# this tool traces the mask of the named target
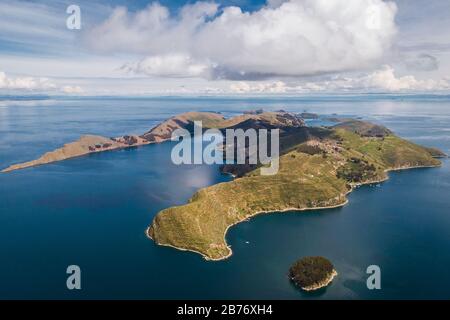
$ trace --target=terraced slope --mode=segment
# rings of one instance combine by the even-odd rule
[[[165,209],[157,214],[147,232],[148,236],[159,244],[196,252],[211,260],[218,260],[228,258],[232,252],[226,241],[225,236],[229,227],[260,213],[336,207],[346,204],[346,195],[356,185],[385,180],[387,176],[386,171],[414,167],[439,166],[441,162],[435,158],[428,149],[402,139],[390,133],[380,138],[370,136],[365,129],[372,126],[367,123],[360,122],[351,126],[339,126],[328,129],[304,128],[295,131],[284,137],[284,146],[280,160],[280,170],[275,176],[259,176],[259,168],[249,171],[242,177],[230,182],[222,183],[201,189],[184,205]],[[378,127],[374,135],[387,130]]]

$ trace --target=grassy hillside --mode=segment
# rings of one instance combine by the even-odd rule
[[[340,127],[328,129],[304,128],[284,137],[279,172],[272,176],[261,176],[257,168],[234,181],[219,184],[199,190],[186,205],[169,208],[158,213],[148,230],[148,235],[159,244],[172,246],[184,250],[198,252],[208,259],[219,260],[227,257],[232,253],[225,240],[225,235],[229,227],[262,212],[277,212],[289,210],[300,210],[338,206],[346,203],[346,195],[354,185],[384,180],[388,170],[421,166],[437,166],[441,163],[434,158],[429,150],[388,133],[382,137],[367,136],[367,129],[360,133],[352,124],[351,128]],[[363,123],[364,127],[368,127],[367,123]],[[377,136],[381,129],[377,128]]]
[[[264,112],[256,114],[246,114],[240,115],[230,118],[224,118],[220,113],[206,112],[188,112],[171,117],[164,121],[142,135],[141,137],[152,142],[159,142],[170,139],[172,132],[177,129],[182,128],[192,132],[194,121],[202,121],[203,128],[215,128],[219,129],[234,128],[238,127],[244,129],[251,127],[258,128],[258,127],[265,128],[275,127],[279,128],[286,127],[294,127],[305,126],[302,119],[292,114],[284,112]]]

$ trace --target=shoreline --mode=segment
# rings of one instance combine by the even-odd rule
[[[207,261],[219,261],[224,260],[232,256],[233,252],[230,245],[228,245],[226,239],[226,235],[229,229],[234,226],[245,221],[249,221],[250,219],[259,215],[266,214],[278,214],[291,211],[295,213],[296,212],[318,210],[323,210],[337,208],[342,207],[349,203],[349,201],[346,197],[344,202],[339,204],[327,206],[317,207],[293,208],[288,208],[277,210],[268,210],[255,212],[254,214],[248,215],[244,218],[230,225],[228,225],[224,232],[223,238],[224,242],[227,246],[229,253],[225,255],[218,258],[212,258],[203,253],[193,249],[184,248],[175,246],[170,244],[159,243],[150,236],[148,232],[152,225],[151,223],[147,228],[145,232],[146,236],[150,239],[156,244],[160,246],[164,246],[173,248],[182,251],[186,251],[195,253],[199,254]],[[357,187],[379,183],[389,180],[388,172],[413,169],[428,168],[434,168],[442,166],[442,163],[438,165],[410,166],[412,167],[401,167],[389,169],[385,169],[384,172],[387,174],[385,178],[377,180],[373,180],[355,184],[351,185],[351,189],[343,195],[345,196],[354,191]]]
[[[341,207],[347,204],[350,201],[346,198],[344,202],[336,205],[317,207],[293,208],[287,208],[279,210],[271,210],[259,211],[254,214],[249,215],[242,219],[230,225],[228,225],[224,232],[224,241],[226,245],[226,235],[229,229],[234,226],[245,221],[249,221],[250,219],[259,215],[266,214],[278,214],[288,212],[310,211],[315,210],[321,210],[337,208]],[[156,244],[160,246],[164,246],[173,248],[182,251],[187,251],[199,254],[207,261],[219,261],[224,260],[230,257],[233,253],[230,245],[227,245],[229,252],[227,255],[216,258],[212,258],[203,253],[193,249],[184,248],[175,246],[171,244],[159,243],[152,238],[149,234],[150,225],[145,232],[147,237],[152,240]]]
[[[330,276],[322,283],[317,285],[313,285],[305,287],[299,287],[303,290],[309,292],[317,290],[328,286],[334,279],[338,274],[336,270],[334,268]]]
[[[94,151],[86,152],[86,153],[68,157],[68,158],[57,160],[52,161],[33,164],[21,167],[23,166],[20,165],[25,165],[27,162],[24,163],[14,164],[1,170],[0,173],[7,173],[19,170],[21,170],[29,168],[37,167],[54,163],[83,157],[93,154],[109,152],[136,147],[136,148],[148,145],[153,143],[144,143],[146,144],[142,144],[130,146],[125,146],[104,150]],[[21,166],[16,168],[11,168],[15,166]],[[31,160],[30,162],[39,160],[37,159],[35,160]]]
[[[170,140],[171,139],[166,139],[161,141],[155,142],[157,141],[149,141],[145,143],[139,143],[132,145],[126,145],[120,146],[113,148],[102,150],[89,151],[85,153],[67,157],[67,158],[55,160],[47,162],[37,163],[26,165],[26,164],[31,162],[38,161],[40,158],[21,163],[13,164],[5,168],[0,170],[0,173],[7,173],[19,170],[30,168],[37,167],[54,163],[87,156],[92,154],[96,154],[115,151],[126,149],[143,147],[154,144],[159,144]],[[41,156],[42,158],[46,154],[60,149],[64,147],[60,147],[52,151],[50,151]]]
[[[123,145],[115,147],[102,150],[88,151],[84,153],[67,157],[65,158],[48,161],[46,162],[36,163],[47,154],[52,153],[64,148],[67,144],[71,144],[80,140],[65,144],[61,147],[45,153],[36,159],[20,163],[12,164],[7,167],[3,169],[0,169],[0,173],[6,173],[18,170],[35,167],[80,157],[83,157],[92,154],[118,150],[130,148],[135,147],[139,147],[154,144],[158,144],[166,142],[172,140],[171,138],[167,138],[157,141],[151,141],[147,140],[144,142],[137,143],[133,145]],[[385,172],[408,169],[430,167],[436,167],[441,165],[434,166],[419,166],[403,167],[383,170]],[[442,151],[442,155],[432,156],[433,158],[438,159],[444,159],[450,157]],[[238,177],[234,174],[229,172],[221,172],[222,174],[231,176],[235,179]],[[103,138],[105,137],[99,136]]]

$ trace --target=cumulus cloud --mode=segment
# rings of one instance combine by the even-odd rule
[[[61,88],[61,92],[68,94],[79,94],[84,93],[84,89],[79,86],[64,86]]]
[[[21,90],[48,90],[55,89],[56,85],[51,82],[48,78],[22,77],[8,77],[4,72],[0,72],[0,89]]]
[[[57,92],[61,92],[67,94],[79,94],[85,92],[80,86],[76,86],[68,85],[62,86],[57,84],[50,79],[42,77],[21,76],[13,77],[8,76],[5,72],[0,72],[0,90],[14,92],[18,91],[41,92],[50,92],[54,93]]]
[[[196,61],[187,55],[179,54],[168,54],[170,55],[154,56],[148,57],[136,63],[126,64],[121,69],[128,72],[132,72],[144,74],[151,76],[180,77],[209,77],[209,66],[205,64]]]
[[[364,78],[363,77],[363,82],[367,88],[377,88],[382,89],[393,92],[398,91],[406,91],[410,90],[421,91],[435,91],[446,90],[450,88],[448,81],[444,80],[437,81],[432,79],[422,80],[417,80],[414,76],[410,75],[399,77],[396,76],[392,67],[388,66],[384,66],[384,68],[380,70],[376,71]]]
[[[391,66],[385,66],[384,67],[371,73],[357,76],[335,76],[320,80],[312,81],[301,81],[294,83],[287,83],[282,81],[248,82],[243,81],[230,84],[230,92],[235,93],[294,93],[329,92],[410,92],[423,92],[432,91],[436,92],[441,91],[450,90],[450,83],[449,79],[434,80],[432,79],[420,80],[411,75],[403,76],[396,76],[395,71]]]
[[[116,8],[108,19],[86,34],[86,42],[95,50],[106,52],[134,53],[146,56],[142,61],[125,66],[127,70],[151,75],[170,76],[192,76],[213,79],[255,79],[276,76],[300,76],[354,70],[367,67],[380,59],[389,48],[396,31],[395,21],[396,7],[395,3],[378,0],[270,0],[267,5],[254,12],[243,12],[239,7],[231,6],[220,8],[217,4],[209,2],[198,2],[184,6],[178,15],[171,15],[167,8],[157,3],[150,4],[146,9],[133,13],[122,7]]]
[[[109,53],[112,51],[118,52],[160,55],[171,53],[184,53],[191,45],[193,35],[201,28],[207,24],[207,20],[213,17],[218,11],[218,4],[206,2],[199,2],[187,5],[182,8],[177,16],[171,16],[168,8],[162,5],[157,2],[153,2],[144,9],[134,13],[128,12],[127,7],[117,7],[112,13],[107,20],[95,27],[89,30],[85,39],[90,47],[98,51]]]

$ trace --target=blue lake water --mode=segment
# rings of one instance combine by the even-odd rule
[[[176,166],[170,163],[171,142],[125,150],[102,153],[0,175],[0,298],[138,298],[149,299],[192,298],[359,299],[450,298],[450,163],[445,159],[441,168],[409,170],[391,173],[389,180],[379,186],[364,186],[349,195],[349,204],[338,209],[292,213],[262,215],[231,228],[226,237],[235,254],[226,261],[207,262],[198,255],[155,245],[144,233],[156,213],[163,208],[184,203],[199,188],[230,179],[219,174],[217,166]],[[401,136],[425,145],[438,147],[450,154],[450,98],[425,96],[407,97],[383,96],[351,97],[267,98],[96,98],[64,99],[60,98],[16,101],[0,100],[0,168],[37,157],[85,134],[115,136],[130,133],[142,133],[169,116],[191,110],[219,111],[229,116],[251,109],[307,111],[324,115],[357,116],[384,124]],[[339,274],[330,286],[315,293],[302,293],[289,283],[286,272],[293,261],[305,255],[323,255],[333,262]],[[69,291],[66,287],[66,267],[72,264],[80,265],[82,272],[82,291]],[[381,290],[368,290],[366,268],[374,264],[381,267]]]

